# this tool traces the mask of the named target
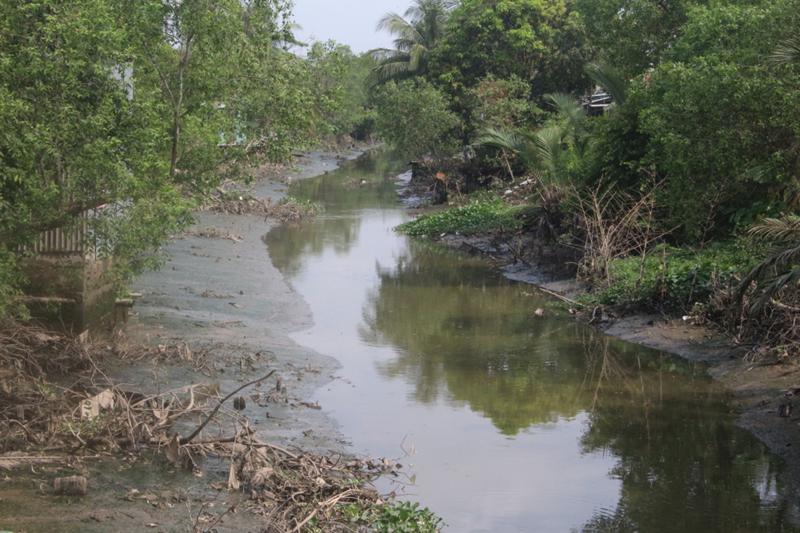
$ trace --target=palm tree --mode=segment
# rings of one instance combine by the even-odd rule
[[[791,62],[800,60],[800,41],[793,39],[786,39],[773,53],[770,58],[775,64],[786,64]]]
[[[558,93],[545,95],[545,99],[556,109],[564,123],[544,127],[533,133],[520,131],[516,132],[509,132],[493,129],[488,129],[482,132],[475,143],[484,146],[490,146],[501,149],[508,165],[507,153],[511,153],[545,186],[553,185],[560,186],[567,185],[564,172],[571,160],[581,160],[588,151],[590,136],[585,126],[586,113],[578,101],[569,95]]]
[[[616,105],[622,105],[625,101],[627,94],[628,84],[613,66],[599,62],[593,62],[586,66],[586,71],[590,78],[598,85],[604,88],[612,97]]]
[[[396,37],[394,41],[395,49],[379,48],[367,52],[380,63],[371,73],[368,81],[371,86],[379,85],[393,79],[402,79],[423,73],[427,64],[429,54],[438,44],[444,35],[450,12],[458,4],[460,0],[415,0],[405,13],[405,18],[396,13],[387,13],[377,24],[376,31],[386,30]]]
[[[765,218],[761,223],[751,229],[750,233],[759,240],[772,242],[774,246],[769,250],[767,258],[756,266],[741,282],[737,291],[736,298],[737,302],[741,303],[744,294],[753,282],[757,282],[760,294],[750,307],[750,312],[757,312],[773,299],[782,288],[798,284],[800,280],[800,266],[798,262],[800,255],[800,217],[793,215],[786,215],[780,219]]]

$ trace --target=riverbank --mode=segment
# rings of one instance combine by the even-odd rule
[[[785,496],[800,506],[800,416],[779,416],[779,406],[789,404],[794,393],[800,394],[800,365],[793,362],[777,363],[754,360],[748,356],[750,346],[737,345],[730,334],[692,323],[689,318],[654,315],[634,315],[600,321],[595,326],[605,333],[635,344],[677,355],[688,360],[706,363],[709,374],[730,392],[738,416],[736,424],[754,434],[771,452],[785,461],[786,467],[782,474]],[[479,253],[490,257],[495,264],[508,278],[536,285],[551,293],[573,298],[584,290],[574,280],[555,267],[550,260],[521,262],[513,251],[498,245],[493,238],[485,236],[448,236],[436,239],[441,245],[469,253]]]
[[[170,258],[161,270],[147,273],[135,281],[131,291],[140,294],[121,338],[101,342],[104,356],[86,383],[129,393],[131,398],[153,398],[162,403],[144,406],[145,412],[170,418],[171,434],[186,437],[207,417],[211,421],[190,453],[168,443],[136,446],[120,458],[102,439],[84,444],[63,460],[38,466],[32,473],[16,470],[0,486],[0,529],[16,531],[77,531],[100,532],[153,528],[158,531],[261,531],[273,524],[296,524],[313,509],[317,499],[340,500],[363,503],[366,509],[380,498],[368,482],[394,469],[394,465],[353,460],[336,422],[309,398],[316,389],[331,381],[340,363],[292,341],[289,334],[314,326],[309,307],[272,264],[262,237],[280,223],[272,219],[207,210],[196,213],[196,225],[163,246]],[[323,174],[351,156],[315,153],[300,156],[296,169],[265,174],[245,193],[274,207],[295,181]],[[87,496],[60,496],[53,493],[54,480],[65,475],[82,477]],[[308,508],[296,513],[280,501],[284,495],[266,481],[268,477],[290,491],[294,506],[309,496]],[[203,405],[207,396],[223,397],[249,384],[218,413]],[[75,422],[78,441],[90,431],[86,423]],[[84,380],[82,373],[69,376],[71,380]],[[230,490],[240,483],[249,490]],[[178,420],[177,414],[185,409],[188,415]],[[67,408],[66,425],[73,419]]]

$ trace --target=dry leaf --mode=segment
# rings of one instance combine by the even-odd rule
[[[237,475],[237,471],[235,463],[232,460],[230,468],[228,482],[228,487],[235,490],[240,488],[240,482]]]
[[[265,467],[256,471],[253,475],[251,481],[251,485],[256,487],[261,486],[266,486],[269,478],[273,473],[274,469],[270,467]]]

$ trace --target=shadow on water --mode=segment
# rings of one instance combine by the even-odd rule
[[[299,184],[292,192],[300,198],[325,203],[327,215],[298,227],[274,229],[265,239],[272,261],[311,305],[316,326],[294,337],[299,343],[343,361],[337,382],[319,394],[319,402],[334,415],[356,450],[377,456],[413,446],[420,452],[408,458],[416,486],[399,488],[443,516],[454,531],[488,531],[707,532],[800,531],[796,508],[781,498],[779,482],[780,462],[748,433],[735,427],[727,396],[709,379],[702,365],[613,339],[561,315],[535,287],[506,280],[481,262],[398,236],[389,228],[408,218],[394,199],[395,185],[384,177],[400,169],[351,167]]]

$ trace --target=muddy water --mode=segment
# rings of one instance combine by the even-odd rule
[[[560,315],[534,287],[502,278],[481,261],[438,250],[395,234],[391,228],[409,218],[405,208],[394,199],[396,184],[384,178],[400,171],[383,160],[357,167],[348,167],[295,185],[292,195],[324,204],[327,214],[296,227],[275,227],[264,238],[271,262],[311,308],[314,325],[290,336],[299,346],[337,359],[342,365],[333,382],[317,391],[315,399],[337,420],[353,451],[368,455],[401,457],[410,475],[389,488],[438,512],[454,531],[746,532],[800,531],[797,508],[781,498],[780,462],[749,434],[735,427],[725,394],[710,381],[701,365],[618,341]]]

